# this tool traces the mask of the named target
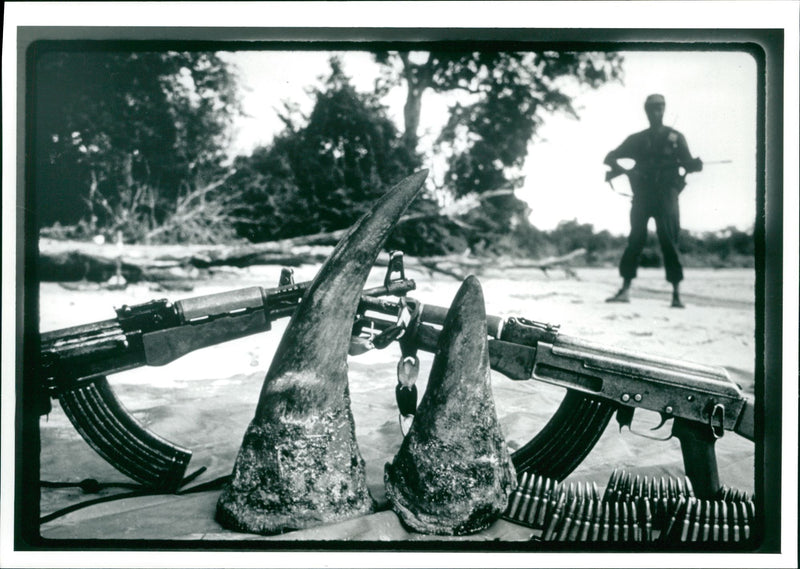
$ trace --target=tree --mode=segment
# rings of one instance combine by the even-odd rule
[[[404,143],[409,151],[417,148],[423,94],[428,90],[438,93],[463,93],[464,101],[451,105],[449,118],[437,140],[436,149],[447,161],[447,171],[444,177],[444,189],[456,198],[471,193],[495,192],[503,188],[516,189],[524,183],[521,174],[529,144],[549,113],[564,112],[577,118],[570,89],[575,86],[594,88],[622,77],[622,59],[618,54],[545,51],[536,52],[462,51],[456,50],[428,52],[383,52],[376,54],[376,60],[383,65],[383,90],[405,82],[406,90]],[[483,210],[473,212],[468,222],[477,228],[479,233],[502,234],[527,223],[528,206],[511,194],[488,199]]]
[[[287,106],[282,118],[286,127],[269,146],[256,149],[249,157],[239,157],[235,163],[236,173],[230,180],[231,186],[243,190],[245,205],[238,213],[244,220],[238,224],[239,233],[255,242],[337,230],[346,228],[371,207],[375,199],[389,187],[409,174],[419,163],[418,157],[405,151],[396,127],[386,114],[386,109],[374,94],[357,92],[343,72],[339,58],[330,59],[331,72],[321,87],[310,91],[316,102],[309,116],[304,118],[296,109]]]
[[[109,51],[44,49],[36,58],[34,115],[35,121],[35,184],[40,225],[83,222],[91,227],[117,228],[132,232],[132,223],[144,223],[150,230],[162,223],[180,196],[209,185],[223,175],[231,122],[239,109],[235,75],[216,54],[201,52]],[[201,192],[202,199],[209,199],[208,193]]]

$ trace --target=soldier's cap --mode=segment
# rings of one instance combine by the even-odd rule
[[[650,94],[646,99],[645,104],[645,108],[653,105],[665,105],[665,99],[663,95],[659,94]]]

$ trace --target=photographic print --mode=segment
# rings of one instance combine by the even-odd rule
[[[13,362],[4,361],[3,390],[14,395],[12,438],[14,549],[34,554],[61,549],[88,567],[118,550],[152,563],[147,553],[308,555],[305,564],[403,563],[403,553],[430,552],[444,563],[468,564],[471,551],[499,555],[509,564],[535,563],[538,554],[581,564],[573,554],[603,553],[591,567],[627,557],[642,565],[702,552],[753,563],[753,554],[785,552],[785,469],[794,459],[781,453],[782,422],[793,414],[782,406],[781,313],[784,194],[797,195],[783,177],[782,128],[796,129],[796,117],[783,115],[784,30],[766,27],[630,29],[539,26],[389,27],[370,25],[230,27],[203,19],[199,27],[171,27],[172,15],[162,26],[18,26],[16,176],[3,198],[17,203],[14,288],[19,322]]]

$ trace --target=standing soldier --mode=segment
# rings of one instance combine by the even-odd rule
[[[629,176],[633,196],[630,217],[631,228],[627,245],[619,265],[619,270],[623,280],[622,288],[606,302],[629,302],[629,289],[632,281],[636,276],[640,256],[646,242],[648,221],[652,216],[655,220],[658,237],[664,259],[667,281],[673,285],[672,307],[683,308],[679,293],[679,283],[684,277],[678,249],[678,241],[680,230],[678,197],[686,183],[680,169],[687,173],[702,171],[703,164],[700,158],[692,158],[685,138],[680,132],[663,124],[665,100],[662,95],[654,94],[646,97],[645,110],[650,125],[648,129],[629,136],[621,145],[606,156],[604,163],[611,168],[607,176],[607,181],[623,172]],[[631,170],[624,170],[617,161],[624,158],[633,159],[635,164]]]

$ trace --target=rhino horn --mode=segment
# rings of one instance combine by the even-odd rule
[[[463,535],[484,529],[504,512],[516,479],[514,470],[496,413],[492,395],[484,299],[479,281],[471,275],[462,284],[449,310],[442,330],[427,386],[411,428],[393,461],[385,466],[385,485],[390,502],[405,525],[418,532],[445,535]]]
[[[247,429],[234,467],[231,481],[223,491],[217,504],[217,520],[227,528],[255,533],[273,534],[346,519],[371,512],[375,506],[367,488],[364,463],[357,445],[348,389],[347,355],[351,331],[361,292],[384,242],[409,204],[422,188],[428,171],[420,171],[403,180],[378,200],[372,210],[360,219],[342,239],[315,277],[285,330],[263,384],[254,418]]]

